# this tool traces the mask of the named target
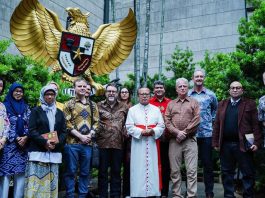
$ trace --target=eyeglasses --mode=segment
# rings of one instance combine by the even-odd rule
[[[13,92],[18,93],[23,93],[23,90],[16,90]]]
[[[118,91],[108,90],[105,92],[110,93],[116,93]]]
[[[55,96],[55,94],[53,93],[48,93],[44,94],[44,96]]]
[[[239,86],[237,87],[230,87],[230,90],[239,90],[243,88]]]
[[[140,96],[150,96],[150,93],[139,93]]]
[[[121,94],[128,94],[130,92],[126,91],[121,91]]]

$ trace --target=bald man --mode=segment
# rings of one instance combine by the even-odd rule
[[[255,171],[253,160],[253,154],[261,144],[261,132],[259,126],[256,106],[255,101],[242,97],[244,91],[241,83],[236,81],[235,81],[230,84],[229,95],[230,93],[230,98],[224,100],[219,103],[213,132],[213,140],[212,144],[215,149],[220,151],[220,155],[222,179],[224,190],[224,197],[234,197],[234,188],[233,181],[235,172],[236,164],[238,164],[243,176],[242,180],[243,184],[243,197],[254,197]],[[254,138],[252,145],[246,145],[246,134],[251,134]]]

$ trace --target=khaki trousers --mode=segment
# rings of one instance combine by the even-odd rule
[[[172,187],[172,192],[173,198],[178,197],[183,197],[181,194],[181,183],[182,181],[181,174],[182,156],[184,156],[184,160],[187,172],[187,197],[191,198],[192,197],[196,197],[197,193],[197,173],[198,155],[198,151],[196,137],[192,137],[194,138],[188,138],[181,143],[177,143],[177,142],[174,138],[170,140],[169,147],[169,156],[171,172],[171,179],[173,184]]]

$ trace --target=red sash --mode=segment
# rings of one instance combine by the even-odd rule
[[[157,138],[156,142],[158,161],[158,166],[159,182],[159,188],[161,192],[162,189],[162,167],[161,163],[160,150],[160,140],[158,139]],[[141,125],[134,125],[137,127],[145,130],[147,128],[153,128],[157,126],[155,125],[147,125],[149,126]]]

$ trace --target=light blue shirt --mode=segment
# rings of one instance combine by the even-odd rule
[[[259,99],[258,112],[258,117],[259,121],[265,122],[265,96],[263,96]]]
[[[215,119],[218,103],[215,93],[208,89],[204,88],[203,89],[200,93],[197,93],[194,89],[190,89],[187,95],[195,99],[199,102],[200,106],[200,118],[201,118],[199,127],[198,127],[196,136],[199,138],[210,137],[212,137],[212,132],[213,128],[212,123]]]

